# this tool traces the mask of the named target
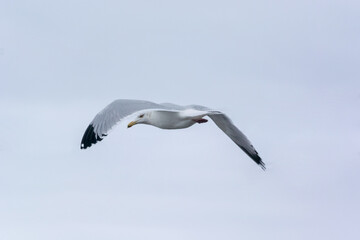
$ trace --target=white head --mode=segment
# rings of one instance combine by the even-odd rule
[[[137,116],[134,121],[132,121],[128,124],[128,128],[129,128],[137,124],[149,124],[150,119],[150,115],[152,115],[148,112],[149,113],[142,113]]]

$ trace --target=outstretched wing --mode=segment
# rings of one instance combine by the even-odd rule
[[[190,105],[183,108],[190,108],[201,111],[207,111],[209,116],[219,128],[235,142],[239,147],[263,169],[266,170],[265,164],[252,144],[249,140],[232,122],[230,118],[223,113],[219,111],[213,110],[207,107],[199,105]]]
[[[170,107],[162,105],[147,101],[139,100],[134,100],[120,99],[114,101],[107,106],[101,111],[97,114],[87,128],[83,136],[81,143],[81,149],[85,149],[98,142],[102,140],[107,135],[108,131],[120,121],[128,116],[133,114],[142,110],[159,109],[169,109]]]
[[[232,122],[225,114],[219,112],[217,113],[212,113],[208,114],[208,115],[222,131],[232,139],[243,151],[259,165],[261,166],[261,168],[265,170],[265,165],[264,163],[251,143],[248,139]]]

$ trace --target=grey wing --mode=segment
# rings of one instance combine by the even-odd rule
[[[114,101],[107,106],[101,111],[97,114],[87,128],[83,136],[81,143],[81,149],[85,149],[89,147],[93,144],[95,144],[103,139],[103,137],[107,136],[108,131],[120,121],[124,118],[134,113],[142,110],[155,109],[169,109],[170,107],[155,103],[147,101],[139,100],[134,100],[120,99]]]
[[[222,131],[230,137],[239,147],[263,169],[265,170],[265,164],[262,160],[253,146],[246,136],[239,130],[225,114],[221,113],[216,113],[214,114],[210,114],[208,115]]]
[[[190,105],[182,106],[171,103],[161,103],[162,106],[167,108],[170,109],[175,110],[179,110],[192,109],[200,111],[205,111],[213,113],[221,113],[221,112],[214,110],[204,106],[198,105]]]

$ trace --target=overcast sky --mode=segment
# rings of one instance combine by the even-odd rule
[[[356,0],[248,1],[138,1],[69,1],[1,1],[0,8],[0,151],[0,239],[8,240],[151,239],[206,239],[210,240],[265,239],[359,239],[360,205],[360,110],[360,2]],[[87,126],[96,113],[112,101],[121,98],[139,99],[180,104],[200,104],[224,111],[250,139],[267,165],[267,171],[263,171],[211,122],[176,131],[168,131],[141,125],[126,130],[126,122],[122,123],[102,142],[86,150],[80,150],[80,141]]]

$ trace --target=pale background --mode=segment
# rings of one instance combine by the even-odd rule
[[[359,0],[337,1],[208,1],[35,1],[14,1],[0,2],[0,240],[157,239],[230,239],[360,239],[360,190],[359,186],[360,150],[360,6]],[[148,126],[138,126],[126,130],[126,123],[121,124],[102,142],[84,151],[80,149],[80,140],[85,129],[96,113],[117,97],[183,104],[202,104],[226,112],[254,144],[268,168],[265,173],[211,122],[183,130],[167,131]]]

